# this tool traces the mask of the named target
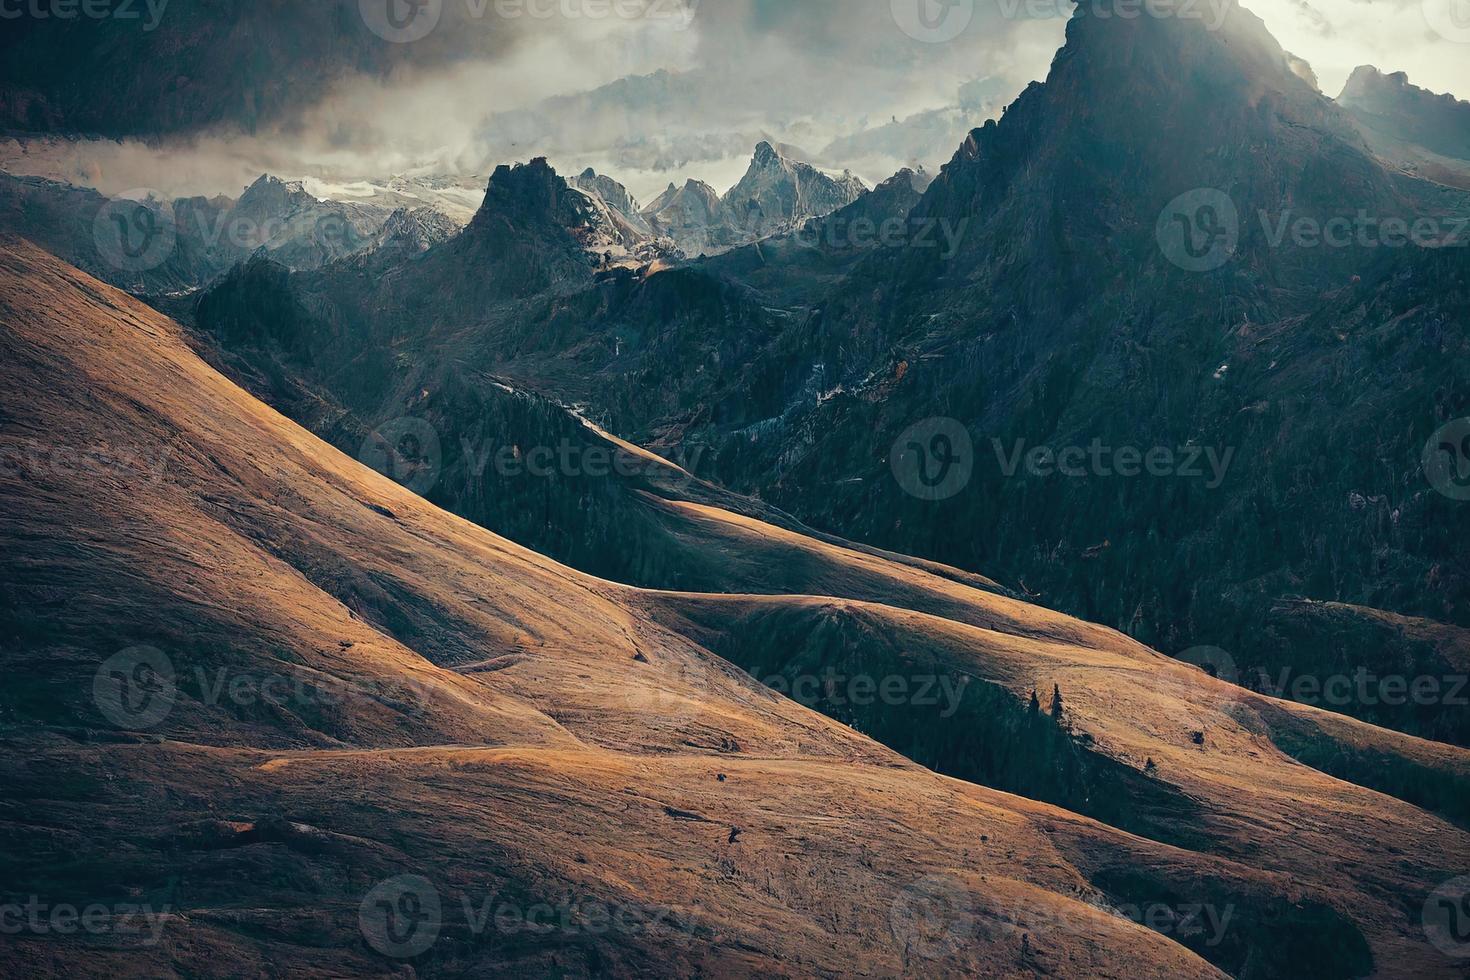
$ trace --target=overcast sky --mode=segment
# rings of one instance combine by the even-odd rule
[[[924,113],[960,106],[963,92],[985,93],[982,117],[1010,100],[1030,81],[1042,79],[1062,38],[1069,0],[428,0],[445,5],[435,24],[411,20],[407,33],[434,26],[426,39],[390,38],[395,49],[414,53],[375,78],[349,73],[322,91],[303,91],[290,121],[248,137],[224,130],[161,149],[133,142],[29,149],[29,159],[18,163],[15,143],[0,154],[7,169],[54,174],[109,190],[152,185],[167,193],[234,193],[260,172],[333,180],[406,172],[485,173],[495,164],[544,154],[563,171],[592,165],[620,179],[645,200],[668,182],[699,176],[723,191],[739,177],[757,138],[773,138],[818,155],[835,139]],[[1371,62],[1385,71],[1404,70],[1421,86],[1470,96],[1470,0],[1249,0],[1284,47],[1311,62],[1327,95],[1336,95],[1354,66]],[[870,184],[905,163],[942,164],[976,119],[960,114],[933,124],[954,129],[910,160],[888,150],[905,133],[897,130],[882,151],[851,164]],[[387,0],[362,0],[368,18]],[[1460,43],[1434,32],[1432,22],[1453,36],[1462,22]],[[638,17],[608,15],[609,8],[638,11]],[[374,29],[396,31],[379,17]]]

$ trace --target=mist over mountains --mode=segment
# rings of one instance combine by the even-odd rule
[[[166,175],[165,195],[229,193],[262,172],[337,182],[395,174],[487,174],[498,164],[545,154],[569,173],[589,167],[616,173],[646,199],[671,180],[704,179],[724,189],[737,180],[753,145],[766,139],[804,146],[824,167],[855,169],[873,184],[905,165],[937,166],[965,131],[1042,71],[1058,40],[1060,19],[1009,21],[994,15],[951,45],[924,44],[899,31],[886,2],[787,4],[637,0],[622,17],[590,12],[548,17],[502,3],[435,2],[430,33],[407,44],[385,40],[366,26],[354,0],[311,5],[227,3],[204,7],[175,0],[176,17],[160,17],[155,28],[128,20],[109,20],[86,32],[61,19],[28,19],[6,37],[0,127],[14,134],[108,136],[125,142],[32,145],[27,173],[92,185],[112,194]],[[849,162],[821,155],[834,142],[903,120],[920,127],[938,109],[952,116],[944,133],[901,143],[879,139]],[[116,55],[122,47],[138,71],[68,80],[52,65]],[[862,93],[835,80],[848,71],[863,71],[869,82]],[[17,173],[24,154],[11,147],[5,167]],[[213,75],[204,65],[241,65],[241,69]],[[979,98],[971,91],[979,81],[992,93]]]

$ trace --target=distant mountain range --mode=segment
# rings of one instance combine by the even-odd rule
[[[173,200],[107,198],[96,191],[40,178],[0,174],[0,230],[26,236],[95,276],[138,294],[158,297],[197,289],[252,255],[265,255],[293,270],[312,270],[353,255],[381,250],[401,257],[416,254],[453,236],[460,226],[444,213],[427,206],[392,208],[380,204],[317,199],[300,184],[262,175],[236,199],[192,197]]]

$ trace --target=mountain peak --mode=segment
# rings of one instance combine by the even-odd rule
[[[581,223],[582,215],[577,196],[570,192],[566,181],[557,174],[545,157],[538,157],[525,164],[499,164],[490,178],[483,203],[471,223],[471,227],[482,225],[497,216],[514,220],[530,217],[547,217],[563,227],[573,227]]]
[[[263,174],[244,190],[236,204],[244,213],[253,214],[260,210],[282,212],[294,205],[315,204],[317,199],[305,191],[303,184],[299,182],[288,182],[269,174]]]
[[[626,217],[633,217],[639,212],[640,206],[624,185],[608,176],[599,174],[589,166],[578,176],[570,179],[567,183],[581,191],[594,195],[613,210]]]
[[[1444,161],[1434,161],[1428,170],[1414,158],[1418,153],[1412,147],[1418,147],[1438,156],[1460,161],[1470,161],[1470,103],[1459,100],[1453,95],[1436,93],[1412,84],[1404,71],[1385,73],[1373,66],[1363,65],[1354,70],[1336,101],[1363,131],[1375,151],[1398,166],[1422,170],[1430,178],[1466,186],[1466,174],[1456,179],[1443,171]]]
[[[723,198],[724,206],[738,226],[754,237],[763,237],[812,218],[825,216],[855,201],[867,190],[858,179],[845,172],[841,178],[835,178],[781,150],[767,139],[757,145],[752,162],[745,176]]]
[[[1402,88],[1408,86],[1408,74],[1401,71],[1389,74],[1384,73],[1374,65],[1359,65],[1351,74],[1338,98],[1338,101],[1346,100],[1386,86]]]
[[[1452,105],[1468,105],[1450,93],[1437,93],[1411,83],[1407,72],[1401,70],[1389,73],[1384,72],[1372,65],[1363,65],[1356,68],[1347,81],[1336,101],[1344,103],[1381,96],[1386,93],[1405,94],[1415,98],[1433,100]]]

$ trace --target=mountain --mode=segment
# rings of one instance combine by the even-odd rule
[[[262,174],[238,199],[193,197],[172,200],[107,198],[94,190],[45,179],[0,174],[0,231],[29,236],[97,277],[133,292],[167,303],[169,294],[186,293],[202,287],[235,264],[259,252],[295,270],[316,269],[350,255],[378,247],[395,212],[373,204],[319,200],[299,184]],[[416,218],[424,243],[441,241],[454,231],[451,223],[421,212]],[[400,217],[397,232],[406,230]]]
[[[721,251],[742,240],[743,236],[733,225],[730,215],[717,192],[706,183],[691,178],[681,187],[671,183],[665,191],[643,208],[641,215],[657,234],[673,239],[684,253],[690,256]]]
[[[412,208],[399,208],[392,213],[379,231],[369,249],[376,260],[395,259],[419,255],[455,236],[460,228],[450,217],[431,207]]]
[[[1208,645],[1227,651],[1235,678],[1407,731],[1465,744],[1463,712],[1446,697],[1385,712],[1362,697],[1327,699],[1294,681],[1364,672],[1383,679],[1421,670],[1453,688],[1453,650],[1424,644],[1407,664],[1378,643],[1377,614],[1470,628],[1470,565],[1454,546],[1468,513],[1426,479],[1423,459],[1436,431],[1470,412],[1466,362],[1470,264],[1453,236],[1470,207],[1464,194],[1383,167],[1347,110],[1322,96],[1252,14],[1234,7],[1218,32],[1193,22],[1075,13],[1048,78],[971,136],[916,202],[887,191],[907,211],[898,239],[852,248],[852,222],[833,221],[834,234],[779,236],[706,260],[597,281],[556,221],[527,225],[501,239],[520,259],[487,278],[467,246],[451,243],[425,257],[434,272],[368,284],[312,273],[239,279],[215,295],[200,323],[224,340],[281,330],[330,378],[345,351],[390,378],[387,347],[411,335],[431,378],[452,361],[585,410],[606,429],[687,462],[696,474],[769,502],[810,526],[989,575],[1049,606],[1112,626],[1173,654]],[[914,433],[942,433],[963,453],[953,494],[911,493],[895,472]],[[645,211],[707,226],[719,212],[711,188],[672,188]],[[1365,611],[1330,643],[1294,626],[1298,599]],[[1391,221],[1438,230],[1425,246],[1378,247]],[[485,303],[480,294],[501,276],[518,285],[514,303]],[[386,417],[386,382],[367,401],[339,394],[369,417]],[[543,253],[566,256],[565,275],[545,277]],[[1324,242],[1332,228],[1358,229],[1348,241]]]
[[[809,219],[824,216],[855,201],[867,190],[860,181],[847,172],[839,178],[831,177],[806,163],[782,154],[768,141],[762,141],[756,148],[750,167],[744,177],[723,197],[722,202],[737,227],[750,237],[758,239],[799,225]]]
[[[1229,651],[1238,678],[1410,674],[1438,675],[1439,655],[1405,666],[1358,629],[1356,643],[1279,642],[1281,601],[1303,597],[1468,626],[1470,568],[1442,537],[1470,516],[1424,478],[1425,447],[1438,429],[1470,412],[1466,373],[1467,249],[1375,247],[1386,222],[1428,221],[1434,243],[1451,242],[1470,210],[1464,196],[1383,169],[1349,117],[1291,70],[1291,61],[1252,15],[1235,7],[1221,33],[1184,23],[1074,15],[1049,77],[971,137],[915,207],[911,217],[965,228],[957,249],[879,248],[808,311],[729,390],[761,378],[765,411],[719,422],[720,393],[675,408],[683,441],[708,446],[700,473],[859,540],[986,572],[1052,606],[1115,626],[1169,652],[1209,645]],[[943,499],[908,492],[894,474],[910,432],[947,435],[963,455],[961,479]],[[1458,707],[1442,699],[1397,712],[1394,725],[1463,744],[1467,736]],[[637,440],[670,431],[669,407],[603,397],[611,426]],[[1205,218],[1204,205],[1230,225],[1203,267],[1170,236],[1169,217]],[[1358,228],[1367,214],[1369,245],[1274,234],[1283,221]],[[1118,476],[1117,448],[1174,459],[1163,475]],[[1316,703],[1359,716],[1379,712],[1366,698],[1308,695]],[[1180,460],[1219,459],[1217,479]],[[1056,468],[1062,450],[1081,465]]]
[[[587,197],[588,227],[582,234],[584,246],[595,255],[601,255],[603,265],[623,264],[642,265],[675,255],[678,249],[671,239],[657,235],[653,227],[639,211],[637,203],[623,186],[611,178],[596,174],[590,167],[579,176],[565,181],[573,193],[580,192]]]
[[[1437,94],[1410,84],[1406,73],[1400,72],[1385,75],[1370,65],[1356,68],[1336,101],[1356,121],[1373,150],[1387,163],[1431,180],[1470,190],[1470,104],[1447,94]]]
[[[0,174],[0,231],[28,236],[54,253],[103,280],[143,295],[193,290],[222,271],[220,256],[201,236],[175,234],[181,222],[185,229],[217,227],[234,202],[228,199],[185,199],[178,208],[158,201],[110,204],[109,199],[91,189],[38,178]],[[131,260],[121,248],[123,234],[142,247]],[[153,238],[146,233],[157,228],[160,247],[152,247]],[[123,220],[123,232],[112,222]]]
[[[925,222],[910,222],[910,214],[933,178],[921,169],[916,172],[906,168],[851,203],[823,217],[808,219],[792,230],[729,251],[700,263],[700,272],[748,287],[759,294],[766,312],[773,308],[785,311],[813,309],[835,285],[851,274],[860,261],[874,250],[921,239],[942,245],[946,240],[945,230]]]
[[[794,147],[778,147],[769,141],[760,142],[745,176],[723,197],[703,181],[689,179],[682,187],[673,183],[640,212],[656,234],[669,236],[686,256],[710,255],[798,229],[810,219],[823,217],[857,200],[867,192],[861,181],[846,172],[837,179],[796,158]]]
[[[356,975],[388,966],[373,899],[411,874],[416,896],[442,899],[434,946],[397,949],[426,977],[475,970],[627,972],[731,967],[839,976],[858,954],[876,969],[997,973],[1019,962],[1058,975],[1143,972],[1174,976],[1457,975],[1412,920],[1423,899],[1470,856],[1462,814],[1470,755],[1239,689],[1113,633],[1015,600],[965,573],[809,535],[732,509],[773,516],[501,383],[445,374],[408,409],[422,425],[390,425],[339,454],[263,406],[200,361],[179,326],[13,239],[0,252],[0,394],[8,457],[45,460],[13,441],[32,431],[93,448],[101,480],[73,466],[6,471],[3,535],[14,604],[6,606],[6,775],[17,820],[44,804],[51,833],[6,869],[13,887],[84,904],[117,893],[171,911],[161,942],[114,952],[114,969],[192,969],[206,956]],[[632,589],[573,571],[454,517],[351,460],[357,454],[464,508],[512,498],[572,540],[612,523],[621,560],[715,593]],[[159,655],[172,670],[162,719],[131,718],[152,702],[92,700],[98,665]],[[568,907],[574,925],[528,943],[470,917],[480,902]],[[45,973],[90,963],[87,943],[18,937],[0,957]],[[931,774],[859,733],[864,731],[958,775],[1069,803],[1134,828],[1129,834],[1047,804]],[[661,911],[665,928],[595,933],[574,927],[582,902]],[[846,698],[845,677],[930,678],[947,700]],[[463,457],[502,447],[530,467],[542,446],[579,462],[551,470],[467,467]],[[303,393],[322,393],[320,367],[281,350]],[[1064,714],[1026,708],[1029,690],[1065,691]],[[589,470],[594,447],[637,464]],[[58,786],[55,770],[110,775]],[[793,692],[800,703],[768,693],[754,678]],[[1414,840],[1416,862],[1384,841]],[[817,834],[798,829],[815,812],[824,815]],[[212,694],[264,690],[264,699]]]
[[[286,182],[269,175],[262,175],[242,193],[224,220],[228,230],[226,244],[233,252],[232,258],[235,262],[259,248],[294,270],[317,268],[367,247],[371,238],[383,228],[390,214],[375,206],[319,200],[307,192],[301,182]]]
[[[640,208],[636,201],[624,186],[606,175],[599,175],[591,168],[587,168],[583,173],[568,180],[569,185],[578,189],[595,195],[611,208],[626,218],[635,219],[639,217]]]

